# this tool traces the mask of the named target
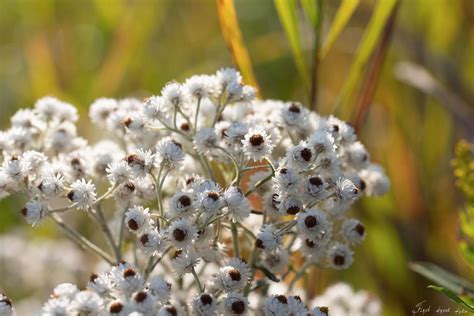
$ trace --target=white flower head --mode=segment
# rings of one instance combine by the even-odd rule
[[[102,309],[103,305],[103,301],[101,297],[96,293],[92,291],[86,291],[82,291],[76,294],[74,298],[71,303],[71,309],[75,312],[79,314],[98,314]]]
[[[200,128],[196,133],[194,137],[194,143],[196,150],[200,153],[205,154],[210,152],[216,146],[217,140],[217,136],[214,128]]]
[[[266,131],[262,129],[250,128],[248,132],[242,141],[244,154],[246,155],[249,160],[258,161],[270,155],[273,149],[273,146],[271,138]]]
[[[261,227],[256,239],[255,246],[266,251],[272,251],[278,248],[282,241],[283,235],[277,231],[275,226],[271,224],[268,224],[262,227]]]
[[[33,225],[33,226],[39,223],[47,214],[48,209],[47,205],[39,201],[35,200],[30,200],[26,205],[21,211],[21,213],[25,218],[28,223]]]
[[[231,292],[223,297],[220,303],[221,310],[220,311],[223,315],[227,316],[244,315],[248,314],[249,302],[247,298],[241,294],[236,292]]]
[[[187,273],[191,273],[196,265],[199,263],[199,256],[195,251],[191,250],[187,251],[181,251],[171,262],[173,268],[178,276],[182,276]]]
[[[162,278],[159,276],[154,276],[150,279],[148,287],[152,294],[153,295],[162,303],[166,303],[169,299],[171,294],[171,284],[167,282]]]
[[[13,315],[13,305],[11,300],[6,296],[0,293],[0,315],[9,316]]]
[[[130,175],[131,171],[127,161],[123,160],[117,160],[111,162],[106,169],[107,175],[108,180],[113,184],[120,184],[126,182],[130,179]]]
[[[151,313],[156,312],[156,298],[151,294],[147,291],[138,291],[132,295],[132,306],[133,310],[146,315]]]
[[[92,181],[92,180],[87,181],[83,178],[78,180],[71,184],[70,189],[67,195],[68,199],[72,202],[76,204],[79,209],[85,209],[91,206],[96,199],[96,188]]]
[[[195,208],[192,197],[190,194],[183,192],[178,192],[173,195],[169,201],[169,210],[172,217],[185,217],[193,215]]]
[[[250,215],[250,205],[248,200],[243,193],[238,187],[230,186],[224,193],[224,199],[226,203],[228,211],[231,215],[233,220],[238,222],[243,220]]]
[[[190,96],[187,90],[180,84],[176,82],[170,82],[162,89],[161,93],[164,101],[167,106],[181,108],[185,108],[189,106],[190,100]]]
[[[364,225],[358,220],[356,219],[348,219],[346,220],[345,220],[342,226],[342,233],[344,238],[346,239],[348,243],[353,244],[357,244],[362,242],[365,238],[366,234]]]
[[[180,219],[172,222],[167,230],[167,238],[176,248],[181,249],[190,247],[195,239],[197,238],[197,229],[189,220],[185,219]]]
[[[123,262],[118,265],[113,267],[110,274],[114,286],[114,290],[120,293],[125,293],[130,294],[134,292],[138,291],[143,288],[144,282],[143,278],[134,267],[127,263]]]
[[[181,144],[171,139],[163,139],[157,144],[156,163],[157,165],[161,165],[166,168],[170,170],[178,169],[182,167],[185,156]]]
[[[282,295],[270,295],[272,296],[268,297],[263,308],[264,315],[269,316],[282,316],[289,315],[289,312],[288,299],[286,296]]]
[[[301,182],[298,173],[294,170],[290,168],[286,167],[281,167],[276,173],[273,179],[275,190],[280,194],[285,194],[297,192],[299,188]]]
[[[351,180],[347,179],[348,178],[339,177],[336,181],[336,193],[338,197],[344,200],[349,200],[347,201],[355,200],[359,195],[359,190],[354,184]]]
[[[146,177],[151,170],[153,166],[154,162],[154,156],[150,150],[138,149],[135,154],[128,155],[126,159],[129,167],[130,167],[132,176],[140,179]]]
[[[72,300],[79,291],[79,290],[75,284],[69,283],[63,283],[56,286],[53,291],[53,296],[59,298],[63,297]]]
[[[335,269],[341,270],[342,269],[346,269],[352,264],[353,260],[353,253],[347,245],[337,242],[329,245],[327,252],[327,259],[329,266]]]
[[[149,227],[151,219],[149,212],[149,209],[142,206],[136,206],[128,209],[128,210],[125,214],[125,222],[130,231],[137,234],[141,233],[144,230]]]
[[[226,292],[233,292],[241,290],[246,284],[250,276],[250,269],[246,263],[237,258],[232,258],[228,263],[228,264],[220,268],[218,272],[214,276],[211,287],[217,290],[222,290]]]
[[[217,299],[215,298],[211,295],[206,293],[203,293],[198,295],[193,299],[192,304],[192,310],[194,315],[203,316],[211,316],[216,315],[217,309]]]
[[[289,167],[294,169],[303,171],[308,170],[313,163],[315,159],[315,155],[312,148],[304,142],[301,142],[300,144],[289,149],[286,156],[287,161]]]
[[[104,125],[111,113],[115,111],[118,105],[116,99],[106,98],[99,98],[92,103],[89,109],[89,116],[92,122],[98,125]]]
[[[163,238],[159,232],[155,229],[148,229],[143,232],[139,237],[139,245],[142,250],[147,254],[152,254],[156,252],[161,252],[163,249],[164,244],[163,242]]]
[[[304,212],[300,212],[297,217],[297,226],[299,233],[308,238],[314,241],[321,242],[323,243],[329,241],[332,235],[332,225],[329,221],[327,217],[322,211],[315,209],[309,209]]]
[[[98,274],[92,273],[87,284],[87,289],[88,289],[95,292],[101,296],[105,296],[109,294],[113,286],[110,278],[108,274],[106,273],[100,273]]]

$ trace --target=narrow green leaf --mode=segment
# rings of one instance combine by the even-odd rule
[[[255,266],[255,267],[263,272],[271,281],[276,282],[280,282],[280,279],[277,277],[271,272],[266,268],[263,266],[257,265],[259,266]]]
[[[338,9],[337,10],[334,20],[330,28],[330,30],[320,52],[320,59],[323,59],[327,54],[338,37],[347,24],[353,13],[359,4],[360,0],[343,0]]]
[[[336,110],[340,111],[348,102],[358,84],[363,77],[365,68],[371,56],[384,29],[384,27],[392,12],[398,0],[379,0],[365,32],[362,41],[357,50],[355,59],[349,73],[349,75],[341,94],[336,106]]]
[[[253,86],[257,88],[257,94],[259,94],[259,87],[253,71],[253,67],[249,55],[248,51],[244,43],[237,16],[233,0],[217,0],[217,9],[222,33],[225,41],[232,55],[234,62],[241,72],[244,79],[245,83]]]
[[[425,262],[419,262],[415,263],[410,263],[410,269],[420,274],[426,278],[455,293],[459,295],[465,295],[474,296],[474,285],[468,281],[450,272],[449,272],[434,264]]]
[[[296,0],[274,0],[275,6],[281,23],[284,29],[290,45],[297,69],[304,83],[305,87],[309,88],[309,77],[301,43],[300,38],[298,26],[297,11]]]
[[[474,306],[472,306],[467,303],[453,292],[447,289],[442,287],[434,286],[430,285],[428,287],[444,294],[451,299],[451,300],[470,312],[474,312]]]

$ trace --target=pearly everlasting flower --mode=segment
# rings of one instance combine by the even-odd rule
[[[0,315],[9,316],[13,315],[13,307],[12,302],[8,297],[3,294],[0,293]]]
[[[217,136],[214,128],[200,128],[196,133],[194,139],[194,143],[196,150],[200,153],[205,154],[210,152],[216,145],[217,140]]]
[[[250,215],[250,206],[248,201],[241,190],[237,187],[229,187],[224,193],[224,199],[226,203],[228,212],[230,213],[234,221],[242,221]]]
[[[68,314],[70,310],[70,300],[64,297],[56,298],[52,297],[54,298],[49,299],[43,306],[40,315],[50,316],[51,315],[68,315]]]
[[[304,142],[302,142],[298,145],[293,147],[288,150],[286,158],[288,163],[288,166],[297,170],[305,170],[310,169],[310,167],[313,163],[316,157],[314,153],[313,154],[313,149]]]
[[[181,144],[173,140],[169,139],[165,139],[157,143],[156,164],[163,166],[163,167],[171,170],[175,169],[179,169],[182,165],[185,157]]]
[[[154,312],[155,310],[156,302],[156,298],[148,292],[146,291],[138,291],[132,295],[132,308],[136,311],[143,314],[150,314]]]
[[[390,181],[384,173],[380,166],[375,164],[371,164],[368,168],[361,171],[360,176],[364,182],[365,192],[370,196],[380,196],[386,193],[390,186]]]
[[[193,250],[189,250],[189,251],[179,253],[171,262],[176,274],[181,277],[185,274],[187,273],[191,273],[194,268],[199,262],[199,258],[198,254],[194,251]]]
[[[101,310],[103,305],[103,301],[98,294],[92,291],[81,291],[75,295],[74,299],[72,300],[70,308],[75,312],[79,314],[98,314]]]
[[[135,268],[127,263],[119,263],[119,265],[114,267],[111,271],[111,279],[114,285],[113,289],[116,291],[126,293],[132,293],[142,289],[144,281],[143,278]]]
[[[167,238],[176,248],[180,249],[187,248],[191,246],[193,241],[197,238],[197,228],[186,219],[180,219],[172,222],[169,227],[167,231]]]
[[[331,267],[335,269],[346,269],[352,264],[353,260],[353,254],[349,247],[344,244],[340,243],[334,243],[328,247],[327,255],[327,259]]]
[[[219,269],[219,271],[215,274],[213,279],[211,288],[218,290],[222,290],[226,292],[232,292],[241,290],[246,284],[250,275],[250,269],[246,263],[237,258],[232,258],[228,263],[228,264]]]
[[[272,295],[267,299],[263,308],[263,311],[264,315],[269,316],[282,316],[287,315],[289,314],[289,310],[288,301],[287,297],[283,295]]]
[[[138,149],[136,153],[128,155],[126,158],[129,168],[130,166],[132,176],[139,178],[143,178],[147,176],[153,166],[154,162],[154,156],[150,150]]]
[[[161,303],[164,303],[168,301],[170,297],[171,291],[171,284],[167,282],[162,278],[159,276],[154,276],[150,279],[148,288],[151,292],[151,294],[155,296]]]
[[[224,297],[220,303],[220,311],[223,315],[227,316],[244,315],[248,314],[249,304],[248,299],[241,294],[235,292],[231,292]]]
[[[332,233],[332,226],[327,217],[324,213],[319,210],[315,209],[310,209],[303,212],[299,213],[297,217],[297,227],[299,232],[304,236],[314,241],[322,242],[326,242],[330,240]]]
[[[128,306],[124,303],[119,300],[114,300],[116,301],[111,301],[108,305],[106,309],[106,315],[115,316],[125,316],[130,314],[130,312]]]
[[[147,254],[152,254],[157,251],[161,251],[163,247],[163,239],[161,235],[157,230],[153,229],[148,229],[150,230],[145,230],[139,237],[139,245],[142,250]]]
[[[69,283],[62,283],[55,287],[53,291],[53,296],[56,297],[63,297],[68,299],[71,300],[75,297],[78,292],[79,294],[79,290],[75,284]]]
[[[248,132],[242,141],[244,154],[246,155],[249,160],[258,161],[270,155],[273,149],[272,141],[266,131],[262,129],[258,129],[250,128]]]
[[[141,233],[144,229],[148,228],[150,223],[151,219],[148,208],[145,208],[141,206],[136,206],[129,208],[125,215],[125,222],[130,231],[134,233]]]
[[[39,223],[47,214],[48,209],[47,205],[39,201],[35,200],[30,200],[26,205],[21,211],[21,213],[25,218],[28,223],[33,225],[33,226]]]
[[[275,189],[279,194],[283,194],[294,193],[298,191],[301,182],[298,173],[294,170],[286,167],[282,167],[277,171],[274,179],[274,183]]]
[[[357,198],[359,193],[359,189],[348,179],[340,178],[338,178],[336,182],[336,192],[337,196],[344,200],[353,200]]]
[[[187,107],[190,101],[190,96],[185,88],[181,85],[175,82],[171,82],[164,87],[161,92],[165,104],[171,107],[175,107],[180,108]]]
[[[87,181],[87,183],[85,179],[80,179],[82,180],[77,180],[70,185],[70,190],[67,194],[68,199],[72,202],[76,204],[79,209],[85,209],[92,206],[93,203],[96,199],[96,188],[94,184],[93,184],[91,180]]]
[[[15,181],[18,181],[22,179],[26,174],[28,170],[29,166],[22,161],[19,156],[13,156],[9,159],[7,159],[3,161],[0,171],[6,175],[11,179]]]
[[[203,293],[197,296],[196,296],[192,302],[192,311],[194,315],[203,316],[210,316],[217,315],[217,301],[212,295],[205,293]]]
[[[306,124],[306,120],[308,115],[308,109],[304,108],[302,104],[292,102],[286,105],[281,108],[280,113],[282,119],[285,124],[291,127],[301,128]]]
[[[213,80],[210,76],[202,75],[195,75],[186,80],[184,84],[185,89],[187,90],[190,96],[196,99],[201,99],[207,97],[213,93],[214,84]]]
[[[271,252],[266,252],[264,255],[262,263],[265,268],[267,268],[270,272],[275,273],[279,273],[283,271],[288,267],[289,259],[289,254],[287,250],[283,249],[279,249],[279,250]]]
[[[262,249],[266,251],[272,251],[279,247],[283,237],[276,229],[273,224],[269,224],[262,227],[257,235],[257,240],[256,238],[255,246]]]
[[[116,99],[106,98],[99,98],[92,103],[89,109],[89,116],[92,122],[96,124],[105,124],[110,114],[116,110],[118,106]]]
[[[193,201],[192,197],[190,194],[182,192],[178,192],[173,195],[169,201],[169,209],[171,216],[180,217],[184,217],[193,215],[195,207]]]
[[[87,284],[87,289],[88,289],[95,292],[101,296],[107,296],[112,288],[112,283],[110,278],[108,274],[104,273],[101,273],[97,274],[91,274],[89,281]]]
[[[357,244],[361,242],[365,239],[365,235],[366,235],[364,226],[359,220],[355,219],[348,219],[343,223],[342,228],[342,232],[343,236],[347,241],[348,243],[353,244]]]
[[[123,160],[117,160],[119,161],[114,161],[110,163],[106,169],[108,179],[111,183],[116,184],[124,183],[130,179],[131,170],[127,162]]]

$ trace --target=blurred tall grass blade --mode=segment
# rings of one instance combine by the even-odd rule
[[[330,28],[330,30],[322,46],[319,56],[320,60],[324,59],[327,54],[352,16],[360,1],[358,0],[343,0],[339,6],[336,13],[334,20]],[[310,1],[304,1],[307,2],[312,2]]]
[[[474,306],[470,305],[454,293],[446,288],[434,286],[430,286],[428,287],[444,294],[448,297],[454,302],[461,306],[463,308],[470,312],[474,313]]]
[[[377,85],[386,55],[388,48],[390,44],[394,28],[399,5],[399,1],[384,26],[383,32],[373,55],[369,63],[365,78],[360,87],[358,97],[352,111],[352,119],[351,121],[356,131],[359,131],[363,124],[369,112],[369,109],[374,97]]]
[[[257,94],[260,95],[260,91],[253,69],[249,54],[242,37],[233,0],[216,0],[218,14],[222,33],[225,41],[231,53],[234,62],[241,72],[244,79],[245,83],[253,86],[257,88]]]
[[[432,76],[430,72],[421,66],[408,62],[399,62],[395,68],[395,75],[397,79],[409,85],[414,87],[427,94],[433,96],[438,99],[441,104],[451,113],[453,118],[459,126],[462,126],[470,141],[474,141],[474,124],[471,123],[474,121],[474,109],[468,104],[466,102],[450,91]]]
[[[300,39],[298,24],[297,9],[297,4],[296,0],[274,0],[275,5],[278,15],[287,37],[290,45],[297,69],[299,73],[304,85],[307,89],[309,91],[310,80],[308,70],[304,56],[302,45]]]
[[[419,274],[458,295],[465,295],[474,298],[474,284],[452,273],[447,271],[440,267],[434,264],[426,262],[417,262],[409,264],[410,269]]]
[[[318,81],[319,61],[320,63],[319,55],[321,39],[321,28],[323,16],[323,0],[301,0],[302,7],[306,14],[312,26],[313,30],[313,38],[311,60],[311,76],[310,95],[309,97],[310,101],[309,105],[311,110],[316,110],[317,105],[318,101]]]
[[[338,115],[345,112],[344,110],[358,85],[359,85],[370,58],[373,54],[377,44],[382,34],[386,24],[397,4],[398,0],[378,0],[375,9],[364,34],[363,39],[356,52],[355,59],[351,68],[346,82],[339,98],[334,112]]]

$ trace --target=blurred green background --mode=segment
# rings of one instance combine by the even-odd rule
[[[474,100],[474,0],[409,0],[401,2],[392,39],[367,119],[358,133],[372,154],[373,160],[384,165],[392,182],[392,189],[385,198],[362,200],[355,211],[365,220],[368,233],[367,241],[357,250],[354,267],[344,272],[324,272],[318,288],[307,287],[311,294],[338,280],[348,281],[356,288],[368,289],[382,298],[386,315],[409,315],[419,301],[427,300],[434,306],[451,306],[450,302],[439,294],[425,287],[430,283],[409,270],[408,261],[429,260],[472,280],[472,271],[458,252],[458,211],[464,201],[455,188],[450,163],[455,142],[461,137],[474,139],[472,129],[459,113],[471,113]],[[80,110],[82,133],[93,140],[94,131],[87,128],[87,108],[96,97],[106,96],[118,98],[128,96],[144,97],[158,93],[166,82],[175,79],[179,81],[195,73],[214,73],[218,68],[232,65],[232,57],[223,39],[215,2],[210,0],[56,0],[1,0],[0,8],[0,129],[9,127],[9,117],[19,108],[32,106],[36,99],[45,95],[54,95],[78,106]],[[272,0],[236,0],[235,5],[245,45],[248,50],[262,97],[309,102],[295,64],[290,46]],[[367,25],[377,1],[365,0],[359,4],[348,24],[324,59],[320,62],[318,111],[325,115],[332,113]],[[400,62],[409,61],[426,68],[442,89],[430,96],[398,80],[395,71]],[[26,226],[18,212],[23,202],[8,199],[0,203],[0,232],[5,233]],[[325,0],[323,10],[322,38],[327,33],[340,2]],[[300,25],[302,46],[306,55],[311,51],[311,31],[302,19]],[[349,104],[341,115],[347,119],[351,110]],[[409,77],[418,83],[422,79],[408,73]],[[19,292],[14,298],[22,298]]]

